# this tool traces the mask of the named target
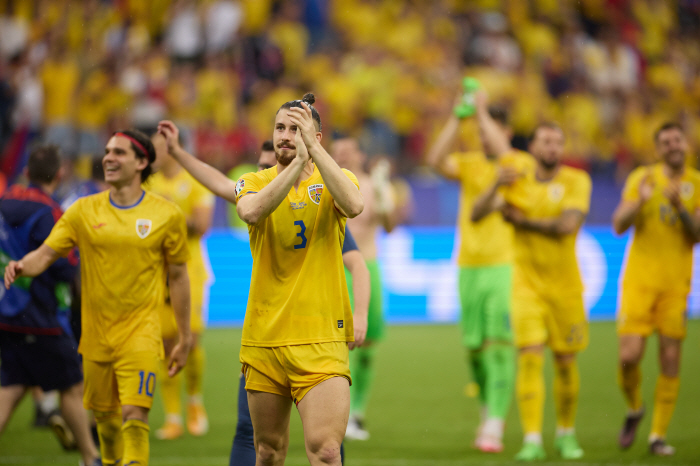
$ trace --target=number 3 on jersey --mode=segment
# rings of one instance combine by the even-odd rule
[[[301,238],[301,243],[294,245],[294,249],[301,249],[305,248],[307,243],[307,239],[305,236],[306,227],[303,221],[299,220],[294,222],[294,225],[300,227],[300,232],[297,233],[296,236]]]

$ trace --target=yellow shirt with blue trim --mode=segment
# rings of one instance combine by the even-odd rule
[[[326,187],[316,166],[308,179],[301,181],[297,190],[293,187],[279,206],[256,226],[248,226],[253,265],[250,289],[242,337],[242,346],[272,347],[338,341],[353,341],[353,323],[342,259],[342,249],[345,232],[346,217],[335,206],[333,197]],[[249,173],[242,176],[236,184],[236,201],[246,195],[259,192],[277,176],[277,166],[255,173]],[[359,189],[358,180],[350,171],[343,171]]]
[[[622,199],[626,201],[637,201],[639,197],[639,186],[648,173],[653,187],[653,193],[650,199],[644,203],[634,222],[634,234],[628,255],[623,278],[623,284],[632,284],[656,289],[675,290],[687,293],[690,289],[692,266],[693,242],[686,234],[682,223],[667,197],[663,194],[670,181],[664,173],[662,162],[645,167],[639,167],[630,174],[623,190]],[[680,195],[682,203],[691,215],[700,207],[700,172],[687,166],[680,180]]]
[[[552,296],[566,295],[584,291],[576,254],[576,239],[578,231],[564,236],[552,236],[520,228],[515,228],[515,239],[514,294],[528,290]],[[506,200],[521,210],[528,219],[543,220],[559,217],[566,210],[577,210],[586,215],[589,211],[591,191],[591,178],[585,171],[563,165],[551,180],[543,182],[536,179],[534,169],[529,171],[524,178],[518,181],[505,191]]]
[[[450,154],[449,158],[453,160],[458,168],[458,176],[456,180],[460,182],[460,204],[458,222],[460,238],[458,266],[486,266],[508,264],[513,262],[513,226],[505,221],[499,212],[494,212],[477,222],[471,222],[471,215],[474,203],[483,192],[492,186],[496,179],[499,167],[510,166],[523,173],[534,166],[534,159],[527,153],[515,151],[498,158],[488,158],[482,151]]]
[[[81,258],[82,322],[82,334],[79,350],[87,360],[102,361],[114,361],[126,353],[148,351],[163,355],[158,308],[164,295],[166,264],[185,264],[189,258],[185,217],[177,206],[160,196],[144,191],[140,200],[132,206],[124,207],[112,204],[108,191],[78,199],[61,217],[44,243],[63,257],[78,246]]]

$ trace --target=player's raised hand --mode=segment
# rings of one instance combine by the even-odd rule
[[[5,286],[8,290],[12,284],[16,279],[22,272],[24,268],[22,261],[10,261],[5,269],[4,278]]]
[[[678,208],[682,206],[680,182],[676,181],[673,181],[668,184],[664,190],[663,194],[669,201],[673,207]]]
[[[304,141],[302,133],[298,126],[295,136],[296,159],[305,164],[309,161],[310,157],[308,150]]]
[[[166,140],[169,153],[174,156],[177,151],[179,147],[179,130],[175,124],[171,121],[167,120],[163,120],[159,122],[157,130],[159,134],[162,134]]]
[[[168,361],[168,375],[171,377],[175,376],[186,364],[190,348],[190,341],[184,341],[180,340],[172,350],[169,356]]]
[[[297,125],[297,131],[301,130],[302,137],[308,146],[315,141],[317,131],[312,116],[312,112],[310,108],[304,101],[301,102],[302,108],[294,107],[288,109],[288,115],[293,124]]]
[[[516,168],[509,166],[503,166],[498,168],[498,172],[496,182],[497,187],[508,186],[512,185],[515,181],[523,175]]]
[[[651,171],[648,170],[642,179],[639,186],[639,199],[643,202],[648,201],[652,196],[655,185],[652,176]]]

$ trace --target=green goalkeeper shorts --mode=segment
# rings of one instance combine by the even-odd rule
[[[462,338],[464,346],[470,349],[477,349],[483,346],[485,341],[491,341],[512,342],[512,334],[509,315],[511,306],[512,284],[512,265],[494,265],[496,266],[459,267],[459,291],[461,306],[461,316]]]

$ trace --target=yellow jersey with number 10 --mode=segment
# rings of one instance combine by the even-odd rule
[[[629,251],[623,279],[624,284],[632,284],[655,289],[689,291],[692,269],[693,243],[685,233],[682,223],[675,210],[663,193],[670,181],[663,171],[663,164],[659,163],[650,166],[637,168],[628,176],[621,198],[626,201],[637,201],[639,197],[639,186],[648,173],[653,187],[653,195],[642,207],[635,220],[633,240]],[[687,166],[680,180],[680,194],[682,202],[692,216],[700,206],[700,172]]]
[[[243,330],[242,345],[268,347],[340,341],[353,341],[352,317],[342,259],[342,249],[345,232],[346,217],[335,207],[333,198],[325,186],[319,170],[314,166],[314,173],[299,185],[298,190],[293,187],[275,211],[257,225],[248,227],[253,264],[250,290]],[[255,173],[244,174],[238,181],[236,187],[236,201],[246,195],[259,192],[277,176],[277,166]],[[350,171],[343,170],[358,188],[358,181]]]
[[[527,289],[544,294],[558,296],[581,292],[583,287],[576,255],[576,239],[578,232],[558,237],[551,236],[521,228],[515,228],[515,239],[514,293]],[[525,177],[512,185],[505,193],[505,199],[521,210],[529,220],[558,218],[565,210],[577,210],[586,215],[589,211],[591,191],[591,181],[589,175],[583,170],[562,166],[552,180],[544,182],[537,181],[534,170],[530,170]]]
[[[110,201],[109,191],[78,199],[61,217],[44,243],[63,257],[77,246],[80,251],[82,303],[82,334],[79,349],[86,359],[96,361],[114,361],[127,352],[151,351],[163,357],[159,315],[157,311],[161,303],[165,285],[166,263],[184,264],[189,258],[185,217],[176,205],[153,193],[144,192],[138,203],[128,207],[117,206]]]

